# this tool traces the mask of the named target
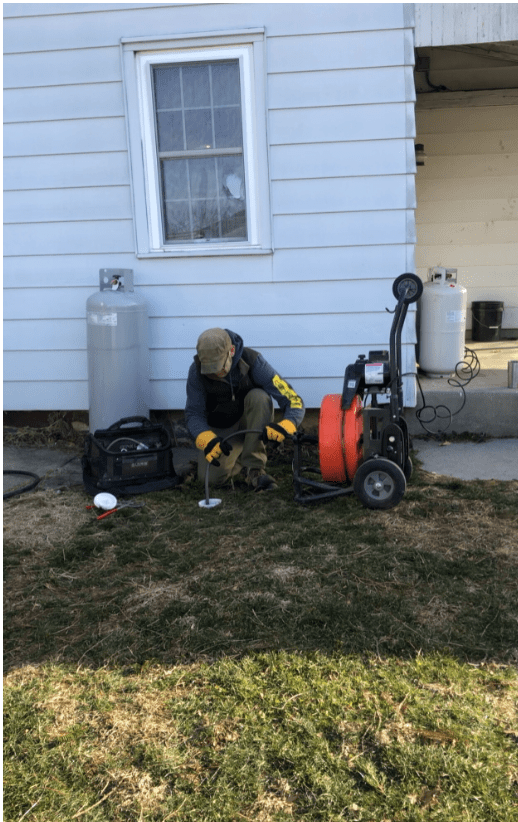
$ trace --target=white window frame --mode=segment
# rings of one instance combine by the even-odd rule
[[[137,257],[165,257],[271,253],[271,225],[264,84],[263,29],[243,33],[196,35],[178,38],[139,38],[121,41],[126,103],[126,117],[129,146],[136,246]],[[245,178],[247,225],[248,240],[194,241],[190,243],[166,243],[164,237],[155,119],[152,73],[153,65],[239,59],[241,86],[241,105]]]

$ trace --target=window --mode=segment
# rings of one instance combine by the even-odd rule
[[[202,63],[154,66],[152,72],[162,213],[163,235],[166,243],[202,240],[248,240],[247,225],[239,60]]]
[[[138,251],[142,254],[165,255],[220,253],[269,250],[268,192],[265,137],[257,134],[258,83],[255,78],[254,65],[257,60],[252,43],[201,48],[174,48],[149,50],[132,41],[131,47],[123,46],[134,62],[134,85],[128,81],[129,64],[126,60],[127,98]],[[145,208],[136,200],[140,193],[144,196]],[[136,92],[138,110],[130,96]]]

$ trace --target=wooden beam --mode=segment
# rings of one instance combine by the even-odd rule
[[[421,93],[417,95],[416,106],[416,110],[422,110],[487,106],[518,105],[518,88],[505,89],[472,91],[440,92]]]

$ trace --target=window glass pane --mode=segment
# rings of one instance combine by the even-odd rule
[[[181,159],[168,159],[162,161],[162,171],[163,193],[165,200],[169,200],[188,199],[189,193],[187,170],[187,160]]]
[[[214,123],[216,148],[226,148],[231,147],[236,148],[242,146],[241,117],[241,113],[239,107],[226,107],[214,109]]]
[[[185,111],[186,149],[208,149],[213,147],[212,122],[211,109],[199,109],[195,110]]]
[[[198,199],[213,198],[217,196],[216,166],[214,158],[198,158],[189,160],[189,174],[191,198]]]
[[[195,239],[203,239],[208,240],[220,237],[218,202],[217,200],[197,200],[192,203],[193,234]]]
[[[209,70],[209,64],[202,65],[182,66],[182,73],[183,95],[183,103],[186,108],[210,106],[211,102],[210,97]]]
[[[187,241],[192,239],[192,234],[190,224],[189,204],[184,202],[176,202],[174,203],[166,203],[165,212],[165,229],[166,241]]]
[[[226,105],[240,105],[240,87],[239,60],[227,62],[216,62],[212,64],[212,80],[213,102],[215,106]]]
[[[154,81],[156,105],[157,109],[177,108],[181,108],[180,77],[180,67],[160,67],[154,68]]]
[[[247,240],[246,217],[246,210],[244,207],[238,210],[228,209],[221,214],[221,237],[226,239]]]
[[[182,112],[164,111],[157,113],[158,144],[160,152],[167,151],[174,151],[183,150],[184,145]]]
[[[221,237],[229,239],[246,239],[247,237],[244,165],[242,156],[237,156],[217,158],[218,172],[218,178],[220,185]]]

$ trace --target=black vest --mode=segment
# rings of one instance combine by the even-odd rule
[[[202,374],[198,356],[193,357],[205,392],[206,412],[209,425],[216,428],[228,428],[235,424],[242,417],[244,410],[244,398],[256,386],[249,374],[250,370],[258,356],[258,352],[244,347],[237,368],[232,370],[231,383],[224,380],[212,379]]]

